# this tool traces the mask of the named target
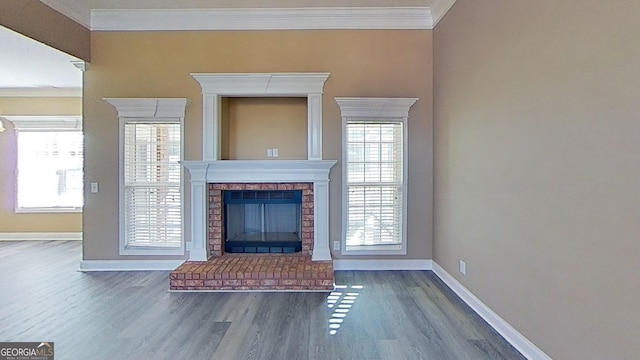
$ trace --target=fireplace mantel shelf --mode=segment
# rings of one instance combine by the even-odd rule
[[[190,171],[192,181],[219,182],[303,182],[328,181],[329,170],[336,164],[336,160],[268,160],[264,161],[258,160],[219,160],[215,161],[181,161],[182,165]]]

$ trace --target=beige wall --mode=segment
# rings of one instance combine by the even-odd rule
[[[226,145],[229,147],[221,152],[228,155],[222,159],[241,160],[278,160],[307,159],[307,98],[229,98],[229,121],[222,124],[229,127],[228,131],[222,130],[227,136]],[[267,157],[268,148],[278,148],[279,158]]]
[[[14,214],[15,205],[16,185],[15,173],[17,160],[16,145],[16,135],[12,125],[7,120],[2,121],[8,131],[0,133],[0,232],[77,232],[82,231],[82,214],[78,213],[58,214]],[[82,115],[82,100],[78,98],[6,98],[0,97],[0,116],[39,115]]]
[[[90,31],[86,28],[47,6],[39,0],[0,0],[0,25],[6,27],[85,61],[90,61]]]
[[[191,101],[186,116],[186,159],[199,159],[201,152],[201,129],[202,103],[200,85],[188,74],[194,72],[327,72],[331,74],[325,85],[323,103],[324,159],[341,159],[341,121],[339,109],[333,98],[339,96],[417,97],[421,99],[411,108],[409,124],[409,212],[408,216],[409,258],[429,259],[431,255],[432,183],[432,132],[432,40],[430,31],[300,31],[150,32],[92,33],[92,62],[85,74],[84,100],[85,110],[85,181],[100,182],[100,193],[88,196],[85,200],[84,231],[84,259],[104,259],[133,258],[118,256],[117,220],[118,208],[118,162],[117,120],[115,110],[102,99],[106,97],[188,97]],[[341,167],[340,163],[331,171],[330,198],[331,203],[330,226],[330,240],[339,240],[341,236]]]
[[[640,41],[640,1],[622,0],[614,3],[594,0],[537,1],[485,0],[459,0],[434,30],[435,82],[435,228],[434,259],[496,312],[554,359],[631,359],[640,357],[640,313],[637,309],[640,287],[638,282],[640,245],[640,140],[640,100]],[[458,259],[467,261],[467,276],[458,273]]]

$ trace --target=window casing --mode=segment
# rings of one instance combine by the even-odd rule
[[[21,116],[6,118],[12,121],[16,130],[17,144],[16,189],[15,212],[20,213],[81,212],[83,205],[83,137],[80,117],[74,116]]]
[[[379,255],[406,254],[406,240],[407,129],[408,109],[417,99],[377,98],[335,98],[341,108],[343,125],[343,233],[341,250],[344,255]]]
[[[184,117],[187,99],[181,98],[109,98],[104,99],[117,109],[119,121],[119,195],[120,255],[184,255],[184,208],[182,188],[182,168],[180,162],[183,158],[184,136]]]

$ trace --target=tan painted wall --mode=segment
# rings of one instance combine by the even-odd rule
[[[42,3],[38,0],[0,0],[0,25],[6,27],[85,61],[90,61],[90,31],[86,28]]]
[[[554,359],[634,359],[640,357],[640,313],[637,309],[639,291],[640,215],[640,100],[640,41],[640,1],[622,0],[613,3],[593,0],[537,1],[485,0],[459,0],[434,30],[435,82],[435,230],[434,259],[485,303]],[[468,262],[466,277],[457,271],[460,257]]]
[[[15,172],[17,159],[16,148],[16,135],[12,125],[4,119],[3,121],[7,131],[0,133],[0,232],[77,232],[82,231],[82,214],[78,213],[64,214],[14,214],[16,185]],[[37,115],[82,115],[82,100],[78,98],[4,98],[0,97],[0,116]]]
[[[115,110],[102,99],[106,97],[188,97],[191,101],[186,116],[186,159],[199,159],[201,154],[201,132],[202,102],[200,85],[188,74],[195,72],[331,72],[325,87],[323,105],[324,159],[341,159],[341,121],[339,109],[333,98],[337,96],[369,96],[420,97],[410,112],[409,129],[409,214],[408,218],[409,258],[429,259],[431,255],[432,183],[432,132],[432,40],[430,30],[406,31],[278,31],[178,32],[92,33],[92,62],[85,74],[84,100],[85,110],[86,180],[100,182],[100,193],[85,198],[84,231],[84,259],[104,259],[133,258],[118,256],[117,225],[118,163],[117,119]],[[341,169],[339,164],[331,171],[330,198],[331,203],[330,226],[331,241],[341,238]]]
[[[241,160],[278,160],[307,159],[307,98],[230,98],[229,102],[228,143],[228,150],[224,151],[229,156],[222,159]],[[279,158],[267,157],[268,148],[278,148]]]

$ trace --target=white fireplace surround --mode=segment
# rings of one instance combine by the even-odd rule
[[[202,122],[203,142],[202,160],[182,161],[183,166],[190,172],[191,202],[191,242],[186,245],[189,252],[189,261],[204,261],[208,260],[207,243],[207,201],[207,183],[293,183],[308,182],[313,183],[314,193],[314,243],[312,261],[332,260],[329,248],[329,173],[336,160],[322,160],[322,96],[324,84],[328,77],[329,73],[247,73],[235,74],[197,73],[191,75],[201,84],[203,99],[203,118]],[[307,97],[307,113],[308,145],[307,160],[221,160],[221,97]]]

